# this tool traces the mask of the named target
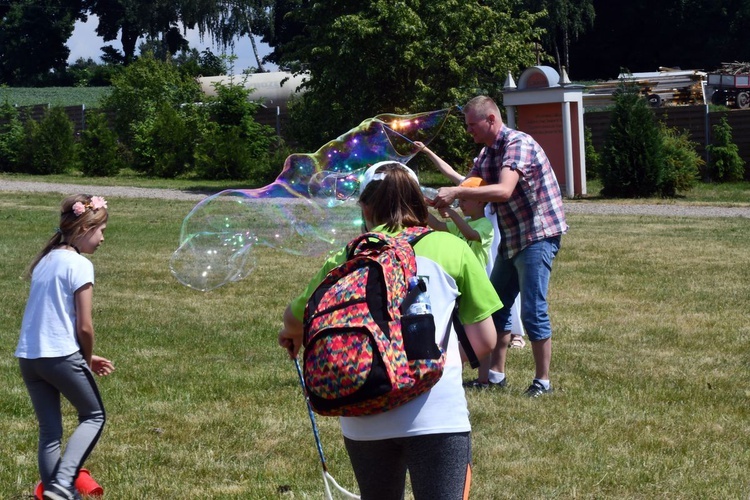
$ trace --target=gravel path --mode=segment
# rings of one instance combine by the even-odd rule
[[[42,182],[12,181],[0,180],[0,191],[31,192],[56,192],[66,195],[78,193],[94,193],[101,196],[115,196],[135,198],[150,198],[201,201],[207,194],[198,194],[187,191],[163,189],[113,186],[93,186],[74,184],[65,184]]]
[[[565,212],[571,214],[624,215],[666,216],[695,217],[739,217],[750,218],[750,207],[728,207],[685,205],[675,203],[667,204],[620,204],[573,200],[564,202]],[[179,190],[131,187],[103,186],[91,186],[75,184],[63,184],[43,182],[15,181],[0,180],[0,191],[29,192],[57,192],[63,194],[68,194],[80,192],[93,193],[104,196],[114,196],[138,198],[151,198],[200,201],[208,195]]]

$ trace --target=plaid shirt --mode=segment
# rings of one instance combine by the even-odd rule
[[[492,147],[484,147],[475,161],[468,176],[479,176],[490,184],[499,184],[501,168],[509,168],[518,172],[519,176],[518,184],[507,202],[493,203],[502,237],[498,252],[507,260],[532,243],[565,233],[568,228],[563,209],[561,192],[553,170],[547,157],[540,145],[529,135],[503,125]]]

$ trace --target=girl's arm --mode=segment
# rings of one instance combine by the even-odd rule
[[[454,222],[466,241],[481,241],[481,236],[479,232],[472,228],[464,218],[455,211],[449,208],[441,209],[441,214],[445,216],[446,214]]]
[[[296,358],[301,347],[303,336],[303,323],[293,315],[291,307],[287,307],[283,316],[283,327],[278,336],[278,342],[280,346],[286,349],[292,359]]]
[[[465,177],[460,174],[451,166],[436,154],[420,141],[415,141],[414,145],[418,147],[421,151],[425,153],[433,164],[447,177],[455,184],[459,184]]]
[[[100,376],[105,376],[111,374],[115,369],[113,364],[110,360],[96,355],[92,355],[92,359],[90,365],[91,370],[95,373]]]
[[[77,289],[75,293],[76,323],[76,333],[82,354],[88,365],[91,366],[92,360],[94,340],[94,331],[92,313],[93,286],[90,282]]]
[[[443,221],[441,221],[435,217],[432,213],[428,213],[428,223],[429,227],[435,230],[440,231],[447,231],[447,224]]]
[[[491,316],[477,323],[464,325],[465,330],[470,343],[478,359],[486,357],[494,348],[497,341],[497,333]],[[460,349],[462,361],[464,362],[469,361],[462,348]]]

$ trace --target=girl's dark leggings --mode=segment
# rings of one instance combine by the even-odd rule
[[[471,438],[469,432],[427,435],[371,441],[355,441],[345,437],[345,443],[359,487],[362,500],[401,500],[404,496],[406,472],[408,471],[415,500],[460,500],[468,497],[471,478]]]

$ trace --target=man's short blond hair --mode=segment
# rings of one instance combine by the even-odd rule
[[[501,118],[499,108],[493,99],[487,96],[481,95],[473,98],[466,103],[463,108],[463,113],[473,112],[483,118],[487,117],[490,114],[494,114],[497,118]]]

